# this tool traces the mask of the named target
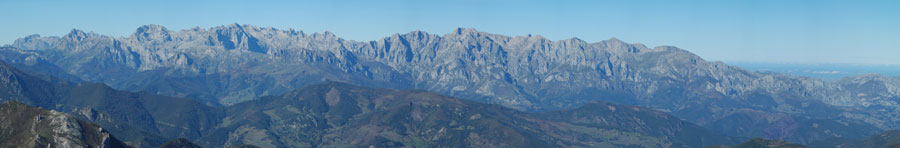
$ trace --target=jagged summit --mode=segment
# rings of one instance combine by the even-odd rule
[[[623,46],[628,45],[628,43],[621,40],[615,37],[614,37],[609,38],[609,39],[598,42],[598,43],[610,45]]]
[[[250,28],[255,28],[257,27],[252,25],[246,24],[242,24],[244,25],[237,23],[232,23],[234,24],[222,25],[224,26],[212,27],[215,28],[233,28],[237,29]]]
[[[41,36],[38,34],[31,34],[33,35],[29,35],[23,38],[23,39],[28,40],[36,38],[40,38]]]
[[[577,37],[573,37],[565,40],[568,41],[581,42],[585,42],[585,41]]]
[[[139,27],[138,28],[136,32],[156,31],[167,31],[169,30],[165,27],[160,25],[154,24],[146,24],[148,25],[143,25]]]
[[[472,28],[465,28],[459,27],[461,28],[457,28],[454,32],[456,34],[461,35],[468,34],[479,33],[476,29]]]
[[[618,43],[624,43],[624,41],[622,41],[619,39],[615,37],[612,37],[604,41]]]
[[[248,24],[233,23],[231,24],[207,28],[197,27],[178,31],[168,30],[165,26],[154,24],[149,24],[140,26],[128,37],[142,42],[149,41],[170,41],[174,39],[175,34],[193,34],[199,32],[204,32],[208,31],[223,34],[241,35],[246,34],[250,34],[254,37],[259,34],[271,34],[274,32],[283,32],[290,36],[306,37],[304,31],[291,28],[284,30],[271,27],[260,27]],[[476,37],[493,37],[514,38],[509,36],[494,34],[485,32],[481,32],[473,28],[463,28],[461,27],[456,29],[451,33],[440,37],[445,37],[448,35],[456,35]],[[92,32],[88,32],[78,29],[73,29],[64,36],[75,40],[82,40],[89,37],[102,36]],[[322,32],[316,32],[309,35],[315,38],[331,40],[344,40],[329,30],[327,30]],[[419,30],[414,30],[400,35],[430,36],[434,34]],[[595,43],[616,43],[629,44],[614,37],[613,38]],[[542,40],[549,40],[538,34],[529,34],[524,37]],[[574,37],[567,39],[557,41],[579,40],[585,42],[581,38]],[[28,36],[27,38],[41,37],[39,36]]]
[[[227,25],[213,27],[209,30],[226,30],[234,32],[244,32],[246,27],[247,28],[254,30],[259,27],[246,24],[243,25],[236,23]]]
[[[437,36],[432,34],[431,34],[427,32],[420,30],[414,30],[416,31],[412,31],[405,33],[401,34],[399,33],[394,35],[401,36],[408,36],[413,37],[420,38],[428,36]]]
[[[331,40],[335,40],[340,39],[339,37],[332,32],[327,30],[326,30],[322,32],[317,32],[310,35],[312,37],[318,39]]]
[[[172,39],[170,35],[171,30],[170,32],[166,27],[159,25],[152,24],[148,25],[145,25],[140,27],[136,29],[135,33],[133,33],[131,37],[139,41],[145,42],[150,41],[163,42],[167,41],[171,41]]]
[[[72,30],[64,36],[67,38],[69,38],[75,40],[80,41],[88,37],[88,34],[81,30],[77,29],[72,29]]]

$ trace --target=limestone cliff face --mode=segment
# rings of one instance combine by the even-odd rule
[[[0,136],[0,142],[3,147],[48,147],[71,148],[108,148],[129,147],[112,136],[104,129],[96,125],[56,111],[42,109],[15,102],[3,102],[0,106],[0,119],[5,119],[0,122],[0,131],[4,131]]]

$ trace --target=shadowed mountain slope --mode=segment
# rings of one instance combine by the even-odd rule
[[[135,93],[116,90],[102,84],[86,83],[70,83],[52,77],[42,78],[34,77],[0,61],[0,101],[16,101],[31,105],[68,113],[75,117],[99,124],[118,136],[125,142],[138,147],[150,147],[162,144],[167,137],[190,137],[192,132],[196,136],[196,131],[185,130],[185,127],[201,130],[221,115],[216,115],[217,110],[192,100],[188,99],[168,97],[145,93]]]
[[[308,86],[281,96],[266,97],[229,106],[222,123],[207,136],[198,139],[198,144],[212,146],[250,144],[264,147],[275,146],[300,147],[396,147],[403,146],[426,147],[624,147],[632,146],[651,147],[699,147],[709,144],[736,143],[735,139],[708,131],[664,113],[647,109],[610,112],[583,111],[578,113],[591,115],[598,118],[615,119],[633,115],[654,115],[650,116],[634,116],[624,120],[642,120],[653,124],[633,123],[610,124],[597,121],[570,122],[553,120],[550,116],[577,114],[568,112],[549,114],[526,113],[496,105],[491,105],[453,98],[423,91],[407,91],[359,87],[344,83],[333,82]],[[635,107],[598,103],[604,107],[613,106],[625,109]],[[687,135],[695,136],[688,138],[674,138]],[[704,143],[694,139],[707,139]],[[582,108],[598,106],[593,104]],[[650,131],[667,131],[658,133]]]

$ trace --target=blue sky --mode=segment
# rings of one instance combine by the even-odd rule
[[[760,0],[671,1],[643,1],[639,0],[617,1],[494,1],[483,0],[467,1],[224,1],[197,1],[175,0],[147,1],[88,1],[0,0],[0,44],[11,44],[15,39],[32,34],[47,36],[61,36],[73,28],[116,36],[129,36],[138,26],[146,24],[159,24],[174,30],[187,29],[197,26],[205,28],[236,23],[284,29],[292,28],[309,32],[330,31],[346,39],[365,41],[378,39],[392,34],[420,30],[440,34],[447,33],[458,27],[475,28],[480,31],[516,36],[531,34],[541,35],[555,41],[575,37],[591,42],[595,42],[615,37],[630,43],[642,43],[649,46],[672,45],[688,50],[708,60],[793,63],[845,63],[900,64],[900,1]]]

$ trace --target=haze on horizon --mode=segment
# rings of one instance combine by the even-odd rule
[[[168,0],[151,3],[134,1],[96,1],[86,2],[64,1],[4,1],[0,2],[0,44],[11,44],[15,39],[34,34],[45,36],[61,36],[74,28],[111,36],[129,36],[138,26],[157,23],[175,31],[196,27],[206,28],[236,23],[313,32],[330,31],[343,38],[360,41],[376,40],[393,34],[419,30],[437,34],[448,33],[457,27],[474,28],[480,31],[512,36],[534,34],[553,40],[560,40],[576,37],[592,43],[614,37],[630,43],[642,43],[649,46],[672,45],[688,50],[708,60],[721,61],[788,63],[835,63],[900,64],[900,39],[896,36],[900,31],[900,8],[900,1],[820,1],[816,2],[764,0],[760,1],[699,1],[685,2],[663,1],[563,1],[559,2],[527,1],[464,1],[442,2],[398,1],[379,2],[355,1],[195,1],[186,2]]]

